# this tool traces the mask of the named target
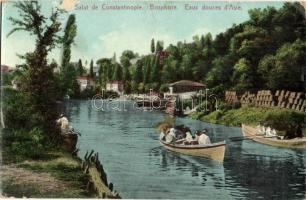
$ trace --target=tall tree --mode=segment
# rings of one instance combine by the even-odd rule
[[[157,57],[153,57],[152,60],[152,70],[151,81],[154,82],[159,83],[160,81],[160,79],[161,69],[159,56],[155,56]]]
[[[150,81],[151,69],[151,56],[146,56],[144,59],[144,65],[143,69],[144,67],[143,76],[143,81],[144,85],[150,82],[151,80]]]
[[[98,79],[99,83],[102,88],[105,88],[106,84],[107,81],[111,79],[108,77],[112,76],[112,72],[108,69],[112,67],[111,60],[112,59],[103,58],[105,59],[99,59],[96,63],[99,67],[99,75]],[[110,75],[108,74],[109,72],[110,74]]]
[[[33,119],[32,120],[35,125],[42,127],[45,132],[48,136],[54,136],[51,138],[56,138],[57,135],[55,129],[55,119],[59,116],[55,108],[56,97],[58,96],[58,89],[54,87],[56,86],[55,77],[53,72],[55,65],[51,64],[48,64],[47,58],[48,54],[61,40],[58,34],[61,25],[59,18],[60,11],[56,9],[52,11],[52,12],[48,20],[42,13],[40,4],[36,1],[19,1],[13,5],[18,9],[19,17],[21,18],[14,18],[10,17],[9,19],[12,23],[14,27],[9,34],[10,35],[17,31],[27,31],[36,38],[34,51],[26,53],[22,58],[24,58],[27,66],[27,70],[24,76],[23,83],[21,90],[26,94],[30,103]]]
[[[90,65],[90,77],[94,78],[95,76],[93,66],[94,68],[93,64],[93,60],[91,60]]]
[[[132,80],[130,69],[131,64],[130,60],[136,57],[136,56],[133,51],[129,50],[125,50],[122,54],[120,58],[120,60],[123,70],[123,77],[124,89],[126,93],[129,93],[131,90],[131,78]]]
[[[63,44],[63,51],[61,68],[60,77],[62,85],[63,94],[70,93],[69,90],[72,90],[74,80],[75,80],[76,73],[74,67],[70,64],[71,52],[71,46],[77,33],[77,27],[75,21],[75,15],[71,14],[68,18],[65,29],[64,30],[64,34],[62,42]]]
[[[133,77],[133,81],[136,81],[134,82],[138,84],[140,83],[144,80],[143,79],[142,64],[139,62],[137,62],[136,65],[136,70]]]
[[[156,52],[159,52],[163,51],[164,45],[163,47],[163,42],[161,41],[157,41],[156,46],[156,50],[155,48]]]
[[[83,76],[85,74],[85,70],[83,66],[82,61],[80,58],[77,65],[78,70],[78,74],[81,76]]]
[[[63,46],[62,65],[62,69],[64,70],[68,65],[70,61],[71,57],[71,45],[73,44],[75,36],[76,36],[77,32],[77,27],[75,21],[75,16],[74,14],[70,14],[68,18],[65,29],[64,30],[63,42]]]
[[[122,74],[123,76],[122,68],[118,63],[113,67],[115,67],[113,75],[112,80],[122,80]]]
[[[151,43],[151,53],[154,53],[155,51],[155,45],[154,38],[152,38]]]

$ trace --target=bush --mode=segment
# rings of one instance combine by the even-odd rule
[[[274,112],[270,112],[268,113],[263,121],[265,125],[267,125],[277,129],[278,130],[286,130],[290,129],[295,128],[299,125],[301,125],[305,127],[306,118],[305,114],[287,110],[289,111],[274,110]]]
[[[8,155],[18,159],[26,159],[28,158],[33,159],[37,159],[41,158],[45,151],[45,140],[44,135],[42,130],[38,128],[35,128],[30,131],[27,131],[23,129],[18,129],[20,130],[13,129],[9,130],[9,129],[4,130],[3,134],[3,138],[4,150]]]
[[[142,93],[145,89],[145,85],[143,83],[139,83],[138,86],[138,91]]]
[[[14,129],[22,129],[31,130],[35,124],[35,120],[31,118],[32,114],[31,106],[26,102],[28,102],[27,98],[24,94],[19,91],[15,90],[11,88],[7,88],[3,91],[4,93],[3,104],[4,104],[3,108],[4,120],[6,127],[8,127]]]
[[[295,127],[299,125],[305,128],[306,120],[306,114],[285,109],[275,108],[246,107],[242,107],[238,109],[234,109],[224,110],[213,112],[207,115],[201,116],[201,120],[214,123],[218,123],[228,125],[236,126],[240,126],[241,123],[253,125],[263,124],[267,126],[270,126],[280,131],[289,129],[291,127]]]
[[[163,93],[169,92],[169,88],[167,84],[162,84],[160,87],[160,92]]]
[[[91,98],[95,95],[95,92],[93,88],[88,88],[84,89],[84,90],[80,92],[80,98],[84,99]]]

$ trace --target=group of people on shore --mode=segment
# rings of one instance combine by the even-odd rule
[[[189,127],[187,127],[183,125],[179,125],[174,127],[162,129],[160,135],[159,139],[165,142],[170,144],[171,143],[189,145],[194,145],[201,144],[199,145],[211,144],[210,138],[206,135],[207,133],[207,129],[203,129],[202,131],[196,131],[194,135],[192,133]]]

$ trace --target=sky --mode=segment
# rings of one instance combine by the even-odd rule
[[[75,39],[75,43],[72,48],[72,56],[71,61],[75,62],[82,58],[83,64],[87,60],[89,64],[91,59],[96,60],[102,58],[111,58],[116,52],[117,60],[123,51],[128,49],[143,55],[150,52],[150,47],[151,39],[162,40],[165,46],[181,41],[191,42],[194,35],[201,35],[210,32],[213,36],[231,27],[234,23],[238,24],[249,19],[248,10],[254,8],[264,8],[268,6],[279,8],[284,4],[281,2],[194,2],[160,2],[122,1],[112,2],[108,0],[80,0],[77,6],[79,8],[88,6],[88,9],[82,9],[74,10],[62,15],[60,19],[64,27],[70,13],[76,14],[77,34]],[[8,19],[10,17],[18,17],[18,13],[11,2],[4,4],[3,11],[2,44],[2,63],[12,67],[23,62],[18,58],[17,54],[23,54],[34,49],[34,45],[35,39],[26,32],[17,32],[7,38],[7,35],[13,27]],[[186,4],[199,7],[204,6],[220,6],[223,8],[227,5],[240,6],[241,10],[194,10],[192,11],[184,9]],[[143,6],[146,9],[140,10],[101,10],[102,4],[109,5]],[[40,0],[42,7],[42,12],[49,17],[52,8],[58,6],[60,0]],[[163,5],[176,6],[177,10],[149,10],[151,4],[163,6]],[[50,53],[49,60],[54,59],[60,63],[61,53],[61,47],[59,46]],[[92,10],[93,5],[99,6],[97,10]]]

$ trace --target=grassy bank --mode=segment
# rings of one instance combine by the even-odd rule
[[[210,113],[206,115],[200,112],[195,112],[190,114],[190,117],[194,119],[199,119],[207,122],[226,125],[231,126],[240,126],[242,123],[252,125],[257,125],[260,123],[269,125],[280,130],[284,130],[290,126],[296,126],[297,124],[301,124],[306,125],[306,113],[296,112],[291,110],[278,108],[271,108],[249,107],[242,107],[237,109],[221,110]]]
[[[99,198],[103,197],[112,198],[120,198],[119,194],[113,190],[113,184],[109,185],[106,180],[101,178],[107,176],[98,158],[98,154],[93,158],[85,158],[82,160],[76,156],[74,156],[60,145],[45,144],[39,139],[40,135],[37,131],[14,130],[4,129],[0,135],[2,159],[0,174],[1,182],[2,195],[10,197],[53,198]],[[91,161],[99,164],[98,166],[91,163]]]
[[[89,179],[88,175],[84,174],[81,168],[80,160],[64,152],[60,152],[50,151],[45,157],[44,159],[36,160],[26,160],[22,162],[17,162],[4,163],[1,172],[3,193],[8,196],[21,197],[54,198],[77,198],[94,197],[86,190],[86,184]]]
[[[81,170],[81,162],[79,159],[64,151],[58,150],[53,150],[45,151],[43,156],[38,159],[31,159],[24,157],[18,156],[18,161],[16,155],[12,155],[9,151],[2,151],[3,157],[3,163],[1,173],[3,193],[7,196],[21,197],[46,198],[87,198],[94,197],[94,194],[92,194],[87,190],[86,185],[90,177]]]

